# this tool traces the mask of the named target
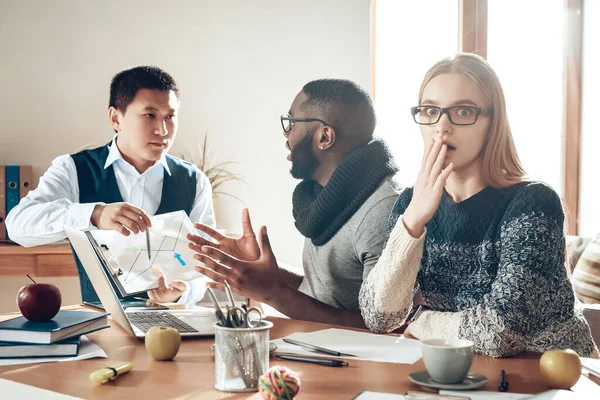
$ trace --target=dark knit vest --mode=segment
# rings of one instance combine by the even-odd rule
[[[105,169],[104,166],[111,148],[107,145],[91,150],[87,150],[71,155],[76,167],[79,189],[79,202],[83,204],[102,202],[108,204],[112,203],[123,202],[112,165]],[[197,182],[195,169],[188,163],[177,158],[167,155],[166,159],[171,175],[165,170],[160,204],[156,215],[180,210],[184,210],[189,217],[196,194],[196,188]],[[82,301],[96,303],[100,301],[78,257],[73,251],[79,275]],[[122,299],[115,284],[111,280],[115,293]]]

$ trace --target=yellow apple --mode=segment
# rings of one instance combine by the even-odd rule
[[[145,339],[145,344],[147,351],[154,360],[163,361],[170,360],[175,357],[179,349],[181,341],[181,334],[175,329],[170,327],[158,326],[154,326],[147,331]]]
[[[540,372],[543,378],[549,386],[555,389],[569,389],[576,384],[580,377],[582,369],[581,361],[577,353],[572,350],[568,349],[566,350],[550,350],[545,352],[540,359]]]

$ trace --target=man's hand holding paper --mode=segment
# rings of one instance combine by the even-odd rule
[[[124,202],[119,203],[107,204],[99,204],[95,206],[90,219],[91,223],[98,228],[104,230],[113,230],[120,233],[124,236],[128,236],[132,233],[137,234],[141,232],[145,232],[147,228],[152,226],[151,221],[151,217],[141,209],[131,204]]]
[[[150,300],[160,303],[171,302],[176,302],[185,292],[189,290],[189,285],[186,281],[176,280],[172,281],[167,285],[167,278],[164,272],[159,268],[155,268],[155,273],[159,274],[158,288],[148,291],[148,296]]]
[[[171,301],[180,296],[185,290],[183,282],[192,280],[204,276],[193,269],[197,262],[193,257],[194,253],[188,246],[187,234],[198,234],[188,216],[182,210],[171,213],[163,214],[150,217],[150,259],[147,254],[148,250],[146,235],[142,233],[130,235],[125,237],[116,231],[97,230],[88,232],[99,256],[104,262],[109,273],[111,273],[122,295],[130,295],[154,289],[156,290],[149,295],[167,299]],[[173,281],[167,286],[166,277]]]

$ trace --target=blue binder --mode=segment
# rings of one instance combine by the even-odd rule
[[[6,184],[5,188],[6,204],[6,214],[7,216],[11,209],[18,205],[20,198],[20,185],[19,170],[19,166],[5,166],[5,176]],[[7,232],[6,239],[10,239]]]

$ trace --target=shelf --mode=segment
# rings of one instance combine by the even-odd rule
[[[0,276],[24,276],[28,274],[32,276],[43,277],[59,277],[78,276],[76,265],[69,244],[54,244],[27,248],[14,244],[0,243]]]

